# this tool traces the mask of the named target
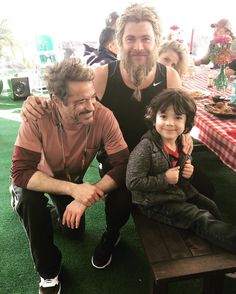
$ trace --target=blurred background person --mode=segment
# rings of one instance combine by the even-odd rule
[[[106,27],[112,27],[110,28],[116,29],[116,22],[119,16],[119,14],[115,11],[114,11],[108,15],[105,21]]]
[[[105,19],[105,28],[111,28],[115,30],[116,28],[116,22],[119,16],[119,15],[116,11],[112,11]],[[85,56],[90,55],[90,54],[98,52],[97,51],[97,49],[85,43],[84,44],[83,44],[85,48],[84,55]]]
[[[170,66],[174,68],[179,74],[182,79],[183,76],[185,72],[186,74],[188,61],[188,56],[187,52],[185,48],[179,41],[175,40],[171,41],[170,41],[162,43],[158,50],[158,62],[159,62],[167,66]]]
[[[234,37],[232,31],[232,27],[230,21],[227,19],[222,19],[217,22],[218,23],[211,24],[211,27],[214,28],[213,39],[219,36],[228,35],[233,39],[234,39]],[[195,61],[195,65],[198,66],[199,66],[202,64],[209,64],[211,60],[210,57],[211,53],[214,49],[215,44],[214,44],[213,40],[211,40],[209,45],[208,50],[205,56],[200,59]],[[214,64],[214,68],[217,68],[217,66],[218,65]]]
[[[86,63],[91,66],[108,64],[109,63],[113,61],[117,60],[117,54],[118,48],[117,50],[116,34],[115,30],[111,27],[107,27],[102,30],[102,31],[99,38],[99,49],[96,51],[91,53],[89,57],[88,58]]]
[[[231,62],[230,62],[225,70],[226,75],[229,77],[233,75],[236,75],[236,59],[235,59]]]

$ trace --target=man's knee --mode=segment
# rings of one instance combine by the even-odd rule
[[[131,194],[129,190],[124,186],[123,186],[109,193],[106,198],[106,204],[109,205],[113,205],[117,207],[126,207],[131,208],[132,202]]]
[[[48,201],[48,200],[43,194],[43,193],[38,192],[29,190],[15,186],[13,186],[13,190],[12,193],[16,200],[16,204],[15,209],[19,214],[23,207],[24,208],[28,208],[33,209],[36,211],[35,212],[41,208],[39,207],[46,206]]]

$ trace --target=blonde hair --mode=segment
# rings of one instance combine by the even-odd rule
[[[161,45],[158,49],[158,57],[159,57],[164,53],[169,50],[171,50],[175,52],[178,56],[179,57],[179,61],[175,68],[179,74],[181,78],[186,71],[187,69],[188,58],[187,57],[187,52],[185,48],[179,41],[173,40],[174,41],[169,41],[161,44]]]
[[[135,22],[137,23],[146,21],[151,23],[154,32],[155,38],[156,46],[159,46],[160,42],[162,29],[161,28],[161,22],[159,17],[154,8],[152,7],[147,6],[143,4],[133,4],[125,9],[124,13],[118,18],[117,23],[117,34],[116,34],[119,47],[122,47],[122,40],[126,24],[130,22]]]

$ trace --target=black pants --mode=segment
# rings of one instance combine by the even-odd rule
[[[47,206],[48,202],[48,198],[43,193],[19,188],[17,186],[13,185],[16,196],[18,201],[17,202],[16,210],[25,229],[29,242],[31,252],[35,267],[40,276],[44,278],[50,278],[54,277],[59,273],[61,262],[61,252],[54,243],[53,234],[53,229],[50,211]],[[107,230],[112,231],[118,231],[126,223],[129,217],[131,208],[131,196],[129,191],[124,186],[109,193],[105,199],[105,207]],[[57,209],[59,216],[61,220],[66,207],[73,199],[72,197],[64,195],[50,195]],[[76,234],[76,230],[80,233],[80,228],[78,229],[74,229],[72,234]],[[67,229],[73,231],[71,229],[67,228]]]

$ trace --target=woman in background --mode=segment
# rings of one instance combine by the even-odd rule
[[[175,40],[171,41],[169,41],[161,44],[161,45],[158,50],[158,62],[159,62],[167,66],[170,66],[174,68],[179,74],[181,78],[182,78],[187,69],[188,58],[186,49],[184,47],[179,41]]]

